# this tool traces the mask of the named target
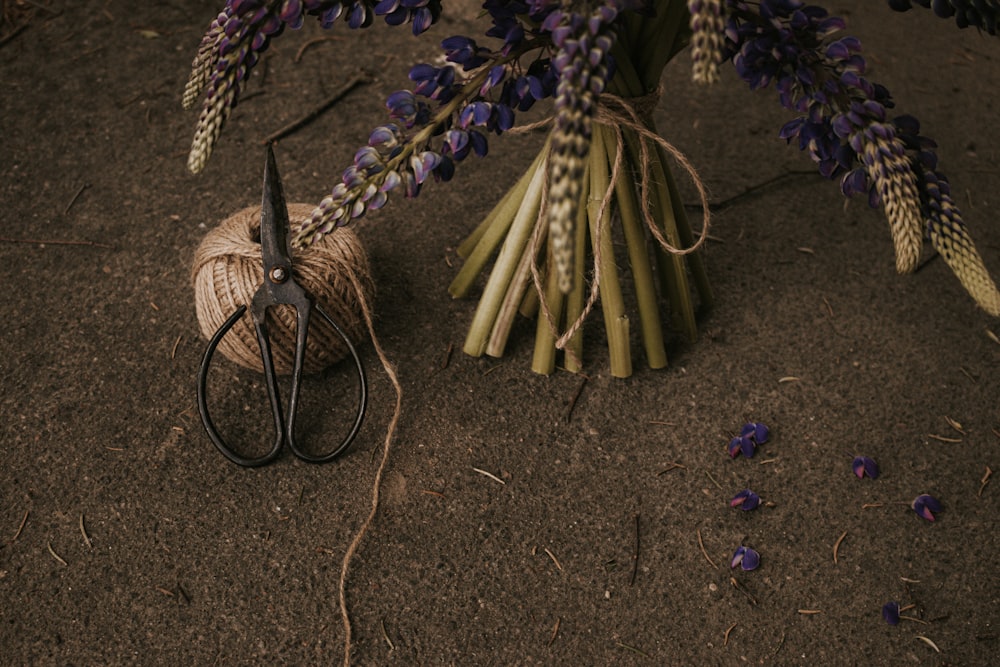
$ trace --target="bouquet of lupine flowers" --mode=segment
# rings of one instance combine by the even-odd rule
[[[391,196],[417,197],[427,180],[451,181],[457,165],[470,155],[486,156],[490,136],[546,126],[547,135],[538,157],[458,250],[466,261],[449,289],[454,296],[467,295],[482,273],[490,271],[463,349],[471,355],[502,355],[516,313],[537,317],[534,371],[552,373],[560,348],[567,370],[581,370],[583,321],[599,301],[608,339],[612,375],[623,377],[632,373],[629,325],[612,238],[614,222],[624,239],[646,361],[653,369],[666,365],[663,321],[692,340],[696,337],[695,311],[713,301],[699,249],[708,233],[708,202],[692,165],[668,142],[658,136],[652,119],[666,63],[690,47],[695,81],[711,84],[727,61],[752,90],[772,85],[793,117],[778,134],[807,152],[825,177],[838,180],[845,195],[866,194],[872,207],[882,207],[890,223],[899,273],[915,270],[925,239],[942,256],[977,303],[991,315],[1000,316],[1000,296],[970,238],[944,176],[938,171],[934,147],[911,115],[889,116],[893,103],[887,89],[867,79],[859,40],[841,34],[845,21],[798,0],[484,0],[489,47],[463,35],[443,39],[444,65],[416,64],[408,74],[414,86],[387,97],[388,121],[376,127],[334,188],[293,236],[300,248],[386,204]],[[202,169],[262,50],[287,27],[298,28],[309,15],[329,29],[339,20],[354,29],[369,26],[378,16],[391,25],[410,25],[415,36],[424,33],[442,15],[442,0],[229,0],[202,40],[184,96],[186,108],[206,94],[187,165],[195,173]],[[995,35],[999,0],[887,0],[894,10],[929,7],[938,15]],[[679,164],[697,185],[705,215],[697,235],[687,218],[671,168]],[[550,116],[517,126],[515,117],[550,99]]]

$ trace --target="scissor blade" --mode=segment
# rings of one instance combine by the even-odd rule
[[[266,150],[266,162],[264,176],[261,222],[261,236],[262,256],[266,274],[277,266],[281,266],[286,272],[291,270],[291,258],[287,243],[290,227],[288,213],[282,186],[272,147],[268,144]]]

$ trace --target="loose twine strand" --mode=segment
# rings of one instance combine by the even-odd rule
[[[394,411],[386,432],[381,460],[376,470],[372,488],[372,498],[370,511],[347,548],[342,562],[338,590],[338,594],[345,637],[344,644],[344,667],[349,667],[351,659],[352,641],[352,628],[346,598],[346,583],[350,563],[375,517],[379,508],[381,481],[389,458],[391,443],[397,427],[402,407],[402,389],[394,367],[385,353],[375,332],[371,309],[365,294],[362,281],[352,267],[346,267],[345,276],[351,284],[357,295],[362,314],[377,355],[394,388],[396,396]]]
[[[348,546],[342,561],[338,585],[338,598],[344,633],[344,666],[349,667],[352,647],[352,629],[346,597],[347,578],[351,562],[376,516],[379,507],[381,484],[402,409],[402,389],[397,375],[376,334],[371,304],[374,289],[367,257],[359,241],[350,229],[340,229],[295,258],[296,278],[340,323],[352,340],[358,341],[366,328],[380,362],[394,388],[396,397],[393,414],[387,428],[380,461],[373,480],[370,509]],[[193,270],[199,323],[208,338],[238,303],[248,303],[263,279],[259,243],[254,237],[261,212],[258,206],[244,209],[226,220],[203,240],[196,254]],[[310,327],[308,358],[319,370],[345,356],[334,348],[343,345],[339,335],[323,336],[315,321]],[[276,365],[294,349],[296,320],[293,308],[287,308],[288,324],[276,318],[271,333]],[[289,216],[294,221],[307,220],[312,205],[289,204]],[[241,344],[252,346],[253,360],[260,364],[253,327],[248,327],[249,334]],[[231,360],[252,367],[240,354],[225,354]]]
[[[670,254],[682,256],[695,252],[704,244],[708,237],[711,219],[707,189],[694,167],[684,154],[671,143],[648,128],[648,121],[656,107],[662,92],[662,87],[644,96],[626,99],[610,93],[602,93],[595,111],[594,121],[612,129],[615,134],[615,157],[608,186],[600,200],[593,242],[594,266],[590,292],[585,307],[573,323],[561,335],[545,294],[537,262],[544,223],[547,217],[548,203],[548,179],[544,180],[539,211],[531,241],[531,256],[530,269],[542,312],[552,335],[556,339],[555,347],[571,357],[578,368],[583,364],[574,351],[566,346],[587,319],[599,296],[602,234],[606,232],[603,222],[622,171],[625,144],[623,126],[636,132],[640,138],[640,207],[646,226],[663,249]],[[702,229],[696,242],[688,248],[678,248],[670,243],[659,228],[651,212],[649,141],[657,143],[688,173],[698,192],[703,212]],[[552,117],[516,128],[517,133],[542,127],[552,122]]]

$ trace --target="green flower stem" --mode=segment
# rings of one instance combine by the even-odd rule
[[[555,367],[556,347],[555,349],[556,338],[544,313],[539,311],[536,322],[536,334],[532,365],[532,370],[538,374],[549,375],[554,371]],[[545,293],[545,300],[553,321],[558,325],[562,315],[565,295],[559,289],[557,273],[554,269],[554,263],[551,257],[551,252],[547,252],[546,256],[548,269],[546,278]]]
[[[690,34],[690,17],[685,0],[660,0],[655,3],[656,16],[651,20],[636,20],[643,18],[638,16],[629,17],[633,21],[626,33],[635,38],[627,43],[630,59],[642,77],[644,89],[648,91],[655,89],[659,84],[663,71],[670,60],[687,45]]]
[[[610,359],[611,375],[623,378],[631,375],[632,369],[628,330],[628,325],[614,253],[610,226],[611,206],[600,212],[600,201],[610,184],[607,155],[602,143],[592,143],[590,153],[590,192],[592,196],[588,197],[588,217],[592,244],[596,258],[599,246],[600,283],[600,299],[605,323]]]
[[[615,196],[626,242],[638,308],[642,336],[648,364],[653,369],[663,368],[668,364],[660,318],[658,299],[649,257],[645,228],[640,218],[631,167],[628,160],[623,159],[621,174],[615,184]],[[595,141],[603,141],[604,151],[613,166],[617,149],[617,142],[612,129],[606,126],[595,124]]]
[[[536,252],[538,247],[544,248],[547,241],[547,226],[542,224],[539,230],[536,222],[509,284],[505,295],[493,324],[488,343],[485,351],[487,355],[495,357],[502,357],[514,321],[529,285],[532,284],[531,263],[537,260]],[[531,237],[537,232],[541,236],[536,247]]]
[[[685,256],[673,254],[663,249],[658,242],[653,241],[662,288],[671,306],[671,323],[673,328],[682,331],[690,341],[696,338],[696,325],[685,265]],[[648,155],[646,161],[649,172],[649,199],[650,213],[654,220],[662,222],[660,229],[669,243],[676,248],[683,247],[670,189],[666,187],[668,170],[660,158],[660,152],[647,145]],[[633,131],[626,129],[626,145],[635,164],[644,164],[639,143],[645,141]],[[681,217],[681,222],[687,225],[687,217]],[[677,202],[682,212],[684,208]]]
[[[519,204],[519,209],[510,227],[480,299],[463,348],[465,353],[477,357],[483,354],[496,317],[537,218],[546,172],[545,168],[536,168],[523,200]],[[542,153],[548,153],[546,145]]]
[[[535,317],[539,310],[539,300],[537,291],[532,284],[532,288],[527,290],[525,293],[518,311],[523,317],[531,319]]]
[[[639,73],[634,67],[632,59],[625,46],[621,37],[614,43],[610,52],[615,61],[615,73],[607,87],[607,91],[620,97],[627,98],[643,96],[649,92]]]
[[[588,236],[587,211],[586,198],[590,196],[588,191],[581,195],[581,203],[577,209],[574,263],[574,287],[566,297],[566,318],[567,326],[571,326],[582,314],[589,291],[585,278]],[[566,343],[565,348],[564,367],[571,372],[581,372],[583,355],[583,330],[581,326]],[[582,183],[589,184],[590,170],[589,161],[583,176]]]
[[[458,254],[466,260],[449,287],[449,293],[455,298],[465,297],[491,257],[504,238],[524,201],[530,184],[544,164],[544,159],[547,154],[548,144],[547,142],[532,164],[471,235],[458,247]]]
[[[711,308],[714,304],[714,294],[709,282],[703,256],[699,251],[686,255],[689,269],[699,297],[699,307],[703,309]],[[664,168],[672,204],[674,216],[678,223],[678,232],[684,248],[691,247],[696,242],[674,178],[670,169]],[[662,147],[657,146],[661,164],[666,165],[668,157]]]

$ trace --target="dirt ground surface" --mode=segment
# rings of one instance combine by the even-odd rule
[[[532,323],[519,324],[504,358],[471,358],[459,352],[475,303],[451,298],[445,289],[462,263],[454,249],[528,163],[541,143],[538,135],[495,139],[488,159],[463,162],[453,183],[427,186],[417,201],[395,201],[357,227],[375,266],[377,333],[403,384],[402,414],[382,486],[382,505],[351,566],[347,583],[355,665],[987,665],[1000,657],[1000,590],[996,565],[1000,451],[1000,324],[978,309],[940,259],[912,276],[897,276],[885,218],[812,172],[807,158],[775,136],[788,117],[770,90],[751,94],[730,70],[715,88],[694,87],[684,55],[668,68],[656,124],[698,167],[716,202],[782,177],[717,213],[706,257],[718,304],[702,321],[699,341],[671,340],[669,368],[649,371],[636,344],[636,373],[626,380],[611,378],[599,312],[587,325],[586,380],[561,370],[548,378],[531,373]],[[369,414],[352,450],[332,464],[316,467],[286,456],[264,469],[239,469],[214,451],[198,420],[194,383],[202,352],[190,275],[193,252],[207,231],[232,212],[259,201],[263,137],[298,117],[365,67],[379,74],[320,118],[277,144],[288,200],[317,203],[384,115],[384,96],[405,85],[409,63],[432,58],[444,36],[479,33],[476,3],[446,3],[446,17],[421,40],[378,23],[365,33],[336,26],[333,39],[296,52],[321,31],[314,21],[274,42],[202,175],[188,174],[185,161],[197,114],[180,109],[180,96],[196,47],[222,0],[9,2],[3,5],[23,29],[0,46],[0,282],[3,286],[0,514],[0,663],[15,665],[178,664],[334,664],[342,660],[344,640],[337,595],[341,558],[370,508],[372,485],[395,397],[370,343],[360,349],[372,380]],[[874,79],[892,90],[900,111],[917,115],[938,149],[985,263],[1000,276],[1000,123],[1000,40],[954,27],[923,9],[900,15],[871,0],[824,1],[862,39]],[[228,365],[215,385],[225,428],[267,429],[258,376]],[[348,418],[339,407],[350,373],[341,366],[308,383],[310,437],[339,433]],[[773,436],[754,459],[729,459],[725,445],[747,419],[766,421]],[[939,497],[945,509],[932,524],[907,508],[921,492]],[[762,554],[757,571],[729,570],[729,558],[740,543]],[[855,453],[876,458],[882,477],[860,481],[850,471]],[[729,499],[748,486],[767,503],[753,513],[730,509]],[[889,627],[879,611],[893,599],[914,619]]]

